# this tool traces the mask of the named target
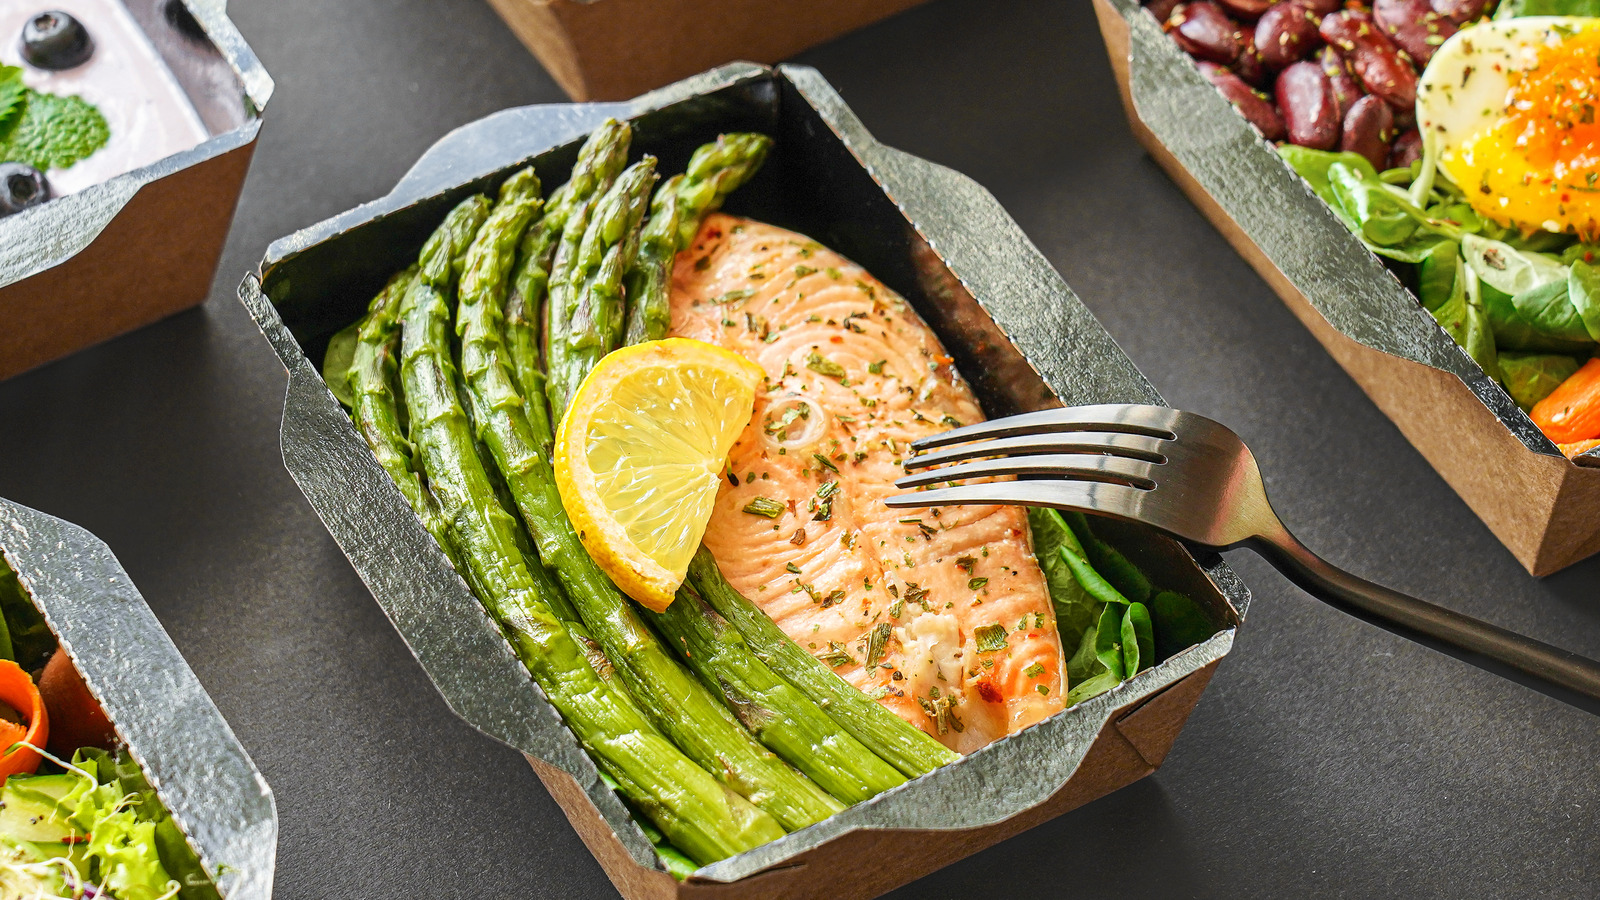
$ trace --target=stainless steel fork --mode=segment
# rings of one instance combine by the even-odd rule
[[[1218,550],[1246,546],[1258,552],[1306,592],[1351,615],[1595,713],[1600,713],[1600,663],[1368,581],[1332,566],[1299,543],[1270,507],[1257,463],[1243,441],[1227,427],[1199,415],[1162,407],[1138,405],[1101,405],[1044,410],[963,427],[917,441],[905,467],[916,472],[896,481],[899,488],[928,488],[887,498],[891,507],[924,507],[963,504],[1001,504],[1053,507],[1144,523],[1191,543]],[[1018,479],[931,487],[937,484],[1010,474]]]

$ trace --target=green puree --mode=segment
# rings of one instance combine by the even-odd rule
[[[88,157],[105,145],[109,137],[109,128],[100,111],[92,104],[76,96],[62,96],[36,91],[23,85],[20,68],[0,66],[0,162],[22,162],[41,171],[67,168]]]

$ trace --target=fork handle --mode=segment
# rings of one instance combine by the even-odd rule
[[[1586,710],[1600,715],[1600,663],[1474,618],[1361,579],[1324,561],[1282,528],[1281,533],[1261,537],[1251,546],[1304,591],[1355,617]]]

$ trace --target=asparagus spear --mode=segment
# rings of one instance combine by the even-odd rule
[[[670,330],[669,281],[672,262],[678,250],[677,238],[682,206],[681,188],[686,176],[679,174],[671,177],[660,186],[652,199],[650,215],[642,229],[637,259],[624,278],[624,293],[629,307],[624,343],[630,345],[665,338]]]
[[[656,160],[649,156],[625,170],[596,204],[569,271],[567,296],[572,307],[570,319],[563,330],[563,346],[558,348],[553,340],[549,390],[553,420],[559,422],[586,374],[621,341],[625,325],[621,279],[638,251],[639,230],[656,176]]]
[[[547,450],[553,439],[554,428],[546,406],[546,377],[539,356],[540,306],[545,303],[556,252],[572,213],[609,188],[624,167],[631,140],[631,127],[609,118],[590,135],[580,150],[569,181],[553,192],[540,219],[529,228],[519,247],[517,269],[504,308],[507,354],[522,395],[527,401],[527,414],[543,449]],[[582,228],[578,228],[575,238],[582,238]]]
[[[516,546],[513,518],[495,500],[486,471],[478,461],[467,419],[454,391],[455,367],[449,350],[448,266],[440,282],[419,281],[408,291],[403,309],[401,376],[414,439],[431,485],[466,562],[484,589],[480,599],[500,623],[522,661],[601,768],[618,783],[624,796],[653,820],[676,846],[701,863],[723,858],[782,836],[773,819],[715,781],[680,752],[638,713],[632,702],[601,679],[587,661],[582,648],[540,595],[535,579]],[[453,237],[444,226],[429,243],[444,243]],[[425,248],[423,270],[428,271],[429,252]]]
[[[838,676],[783,633],[759,608],[741,595],[726,581],[710,552],[702,546],[689,565],[687,581],[704,600],[742,634],[755,656],[826,711],[843,729],[908,777],[916,777],[961,758],[932,737],[912,726]]]
[[[705,216],[720,207],[727,195],[747,182],[763,164],[773,142],[768,136],[754,133],[737,133],[720,136],[716,142],[703,145],[693,153],[686,172],[663,185],[652,204],[650,219],[645,226],[637,261],[624,280],[629,308],[626,344],[666,338],[670,323],[668,299],[670,268],[676,253],[689,247]]]
[[[549,460],[537,448],[534,435],[516,395],[499,329],[499,309],[464,296],[457,312],[463,358],[475,411],[483,426],[482,432],[532,534],[541,559],[556,574],[591,634],[603,648],[639,706],[663,733],[719,780],[745,796],[791,830],[817,822],[843,807],[839,802],[770,753],[750,736],[726,708],[678,663],[585,550],[563,508]]]
[[[501,185],[497,202],[463,256],[459,295],[472,298],[470,302],[499,306],[507,292],[507,280],[515,258],[518,243],[542,204],[539,179],[531,167],[513,174]],[[523,528],[514,529],[519,547],[526,561],[540,591],[562,621],[575,621],[577,616],[563,592],[540,564]],[[512,513],[517,509],[487,447],[479,439],[474,441],[480,460],[504,509]],[[480,422],[475,418],[464,378],[458,378],[458,395],[474,435],[481,433]]]
[[[721,692],[737,716],[759,740],[847,804],[859,802],[905,782],[906,778],[829,718],[818,705],[781,678],[753,654],[739,633],[692,591],[681,587],[674,602],[662,613],[645,614],[709,689]]]

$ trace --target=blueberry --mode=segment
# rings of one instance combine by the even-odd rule
[[[22,55],[29,64],[41,69],[62,70],[73,68],[87,61],[93,53],[94,45],[87,30],[76,18],[62,11],[44,11],[29,19],[22,32]]]
[[[43,174],[35,168],[21,163],[0,163],[0,217],[8,216],[40,204],[52,198],[50,188]]]

